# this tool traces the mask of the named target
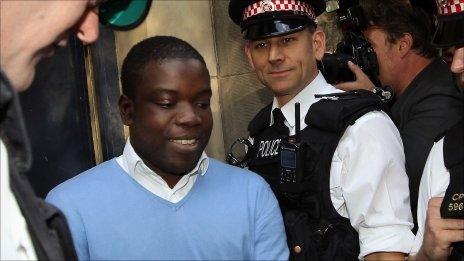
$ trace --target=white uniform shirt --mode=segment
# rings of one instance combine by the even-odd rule
[[[149,168],[135,152],[128,138],[122,155],[116,158],[116,160],[123,169],[128,174],[143,187],[152,193],[172,203],[176,203],[183,199],[186,196],[193,186],[196,180],[198,174],[203,175],[206,173],[209,163],[208,157],[205,152],[203,152],[195,168],[187,174],[182,177],[175,186],[171,189],[164,179]]]
[[[0,253],[0,260],[35,260],[37,259],[34,247],[33,245],[28,231],[27,224],[24,218],[14,195],[11,190],[9,180],[9,173],[8,154],[5,146],[0,139],[0,153],[1,199],[0,197],[1,203],[1,221],[0,232],[1,236],[0,241],[1,246]]]
[[[420,184],[418,198],[417,216],[418,226],[418,230],[415,239],[414,245],[411,251],[411,254],[416,254],[419,250],[422,244],[424,234],[425,226],[426,214],[428,206],[428,201],[433,197],[444,197],[445,193],[450,181],[450,175],[448,169],[444,166],[443,147],[444,139],[442,139],[433,145],[425,165]]]
[[[358,119],[354,125],[348,127],[339,142],[332,159],[330,175],[330,192],[333,205],[339,214],[350,219],[350,224],[359,232],[360,252],[360,258],[375,252],[396,252],[409,253],[413,244],[414,236],[411,230],[413,226],[409,200],[408,178],[405,171],[405,159],[400,134],[392,121],[385,112],[375,111],[366,114]],[[304,119],[310,106],[317,101],[314,95],[341,92],[331,85],[327,83],[320,72],[313,81],[295,97],[281,108],[282,112],[286,119],[285,123],[290,131],[290,135],[295,134],[294,104],[299,101],[301,114],[300,118],[301,130],[307,126]],[[274,98],[272,109],[279,107],[276,98]],[[271,113],[271,126],[273,121]]]

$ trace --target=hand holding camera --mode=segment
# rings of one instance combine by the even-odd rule
[[[346,91],[350,91],[359,89],[363,89],[371,91],[374,89],[375,85],[363,71],[362,69],[351,61],[348,61],[347,65],[348,67],[355,76],[355,81],[347,82],[343,82],[335,85],[339,89],[341,89]]]

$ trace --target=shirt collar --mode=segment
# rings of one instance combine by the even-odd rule
[[[129,174],[129,175],[133,177],[136,168],[139,164],[143,170],[148,172],[153,175],[160,176],[149,168],[142,160],[135,151],[130,142],[130,138],[128,138],[122,155],[121,155],[124,168]],[[209,159],[205,151],[203,151],[196,165],[187,175],[193,176],[194,175],[199,174],[203,176],[207,171],[209,164]]]
[[[18,95],[16,91],[13,87],[7,76],[0,67],[0,118],[1,132],[4,143],[8,150],[11,158],[11,164],[15,167],[17,171],[23,173],[29,170],[32,164],[32,154],[30,142],[27,132],[22,111],[22,109]]]
[[[318,73],[314,80],[307,86],[302,90],[292,99],[290,101],[280,108],[285,118],[288,125],[292,128],[295,126],[295,103],[300,102],[300,121],[302,124],[301,129],[307,126],[304,123],[305,117],[311,105],[318,101],[315,97],[316,94],[325,94],[339,92],[343,92],[337,89],[333,86],[327,83],[322,73],[318,72]],[[274,97],[271,111],[279,107],[276,97]],[[270,125],[274,124],[273,123],[273,118],[271,113]]]

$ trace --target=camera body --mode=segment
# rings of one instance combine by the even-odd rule
[[[320,70],[329,84],[336,84],[342,82],[352,81],[356,80],[354,75],[347,65],[347,61],[351,61],[359,66],[375,85],[379,87],[378,72],[378,64],[376,55],[371,45],[363,35],[362,32],[367,26],[367,22],[363,10],[356,1],[346,0],[338,0],[339,8],[337,11],[337,22],[343,33],[343,39],[337,46],[336,51],[332,54],[326,53],[318,65]]]
[[[304,143],[300,139],[301,134],[300,117],[300,103],[296,102],[295,105],[295,122],[296,132],[294,136],[290,136],[280,142],[279,154],[280,156],[280,184],[282,188],[289,187],[301,183],[304,173],[304,158],[306,154],[306,147]]]
[[[286,140],[282,140],[280,146],[280,165],[281,167],[280,184],[290,184],[288,185],[299,183],[301,182],[303,175],[303,167],[305,151],[305,146],[300,142],[293,136],[291,136]]]

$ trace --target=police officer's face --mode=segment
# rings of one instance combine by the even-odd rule
[[[290,35],[270,38],[263,40],[248,42],[245,46],[245,50],[252,68],[255,70],[260,81],[271,90],[277,98],[282,98],[287,101],[294,97],[316,77],[317,73],[316,59],[321,59],[325,51],[325,36],[323,32],[319,30],[313,33],[307,29]]]
[[[184,60],[172,59],[161,63],[151,62],[146,66],[143,76],[136,87],[134,101],[124,96],[120,99],[120,110],[124,124],[130,127],[130,140],[136,152],[149,167],[161,176],[172,175],[179,176],[187,173],[194,168],[208,142],[212,128],[212,115],[210,107],[211,92],[209,74],[205,66],[197,60],[193,59]]]
[[[456,74],[458,86],[463,90],[464,90],[464,46],[459,46],[454,49],[453,62],[452,60],[451,68],[452,72]]]

